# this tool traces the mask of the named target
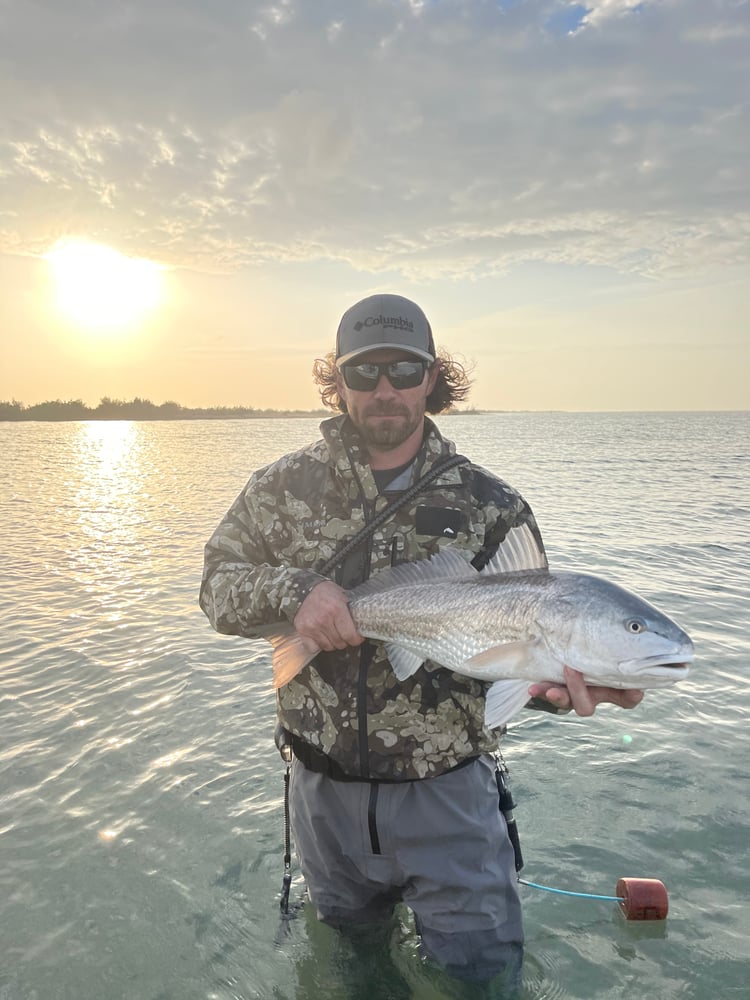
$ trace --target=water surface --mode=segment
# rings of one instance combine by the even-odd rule
[[[317,437],[317,420],[0,424],[0,523],[3,538],[0,606],[0,1000],[141,1000],[373,998],[432,1000],[456,995],[453,985],[420,964],[408,915],[402,913],[389,950],[351,959],[342,943],[304,911],[280,940],[277,903],[283,856],[282,767],[272,744],[274,709],[267,645],[213,634],[196,603],[204,542],[253,469]],[[605,708],[589,720],[524,714],[506,740],[529,879],[561,888],[611,894],[620,875],[657,877],[668,885],[671,909],[664,925],[629,924],[608,904],[523,889],[527,935],[524,994],[529,998],[746,998],[750,946],[747,785],[750,634],[750,415],[685,414],[493,414],[438,419],[463,452],[519,487],[535,509],[553,566],[588,570],[613,578],[660,605],[692,633],[699,655],[691,677],[674,691],[651,692],[634,713]],[[295,868],[295,899],[303,889]]]

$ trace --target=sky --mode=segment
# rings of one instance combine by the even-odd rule
[[[311,362],[331,350],[339,317],[357,299],[381,290],[406,295],[425,308],[439,345],[473,369],[472,405],[483,410],[699,410],[750,409],[750,0],[493,0],[108,0],[0,0],[0,399],[31,404],[51,399],[147,398],[190,406],[318,407]]]

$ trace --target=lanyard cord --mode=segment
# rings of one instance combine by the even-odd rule
[[[291,875],[291,841],[290,830],[289,797],[291,763],[287,763],[284,779],[284,869],[280,902],[280,909],[283,916],[287,916],[289,912],[289,899],[292,876]]]
[[[521,871],[524,865],[518,830],[513,811],[515,806],[508,781],[508,769],[501,753],[498,749],[494,755],[496,768],[495,776],[498,792],[499,808],[505,820],[509,839],[513,848],[515,869],[517,873]]]
[[[326,577],[334,569],[340,565],[346,557],[366,540],[394,514],[409,503],[430,483],[440,476],[443,472],[462,464],[468,463],[468,459],[462,455],[453,455],[445,461],[434,466],[400,496],[386,507],[370,522],[366,524],[331,557],[325,563],[318,572]]]

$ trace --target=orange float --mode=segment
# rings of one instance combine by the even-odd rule
[[[616,893],[621,911],[627,920],[650,921],[663,920],[667,917],[669,906],[667,890],[663,883],[656,879],[628,877],[624,877],[617,880]]]

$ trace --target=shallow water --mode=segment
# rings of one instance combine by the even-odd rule
[[[0,424],[0,521],[3,543],[0,625],[0,1000],[151,1000],[220,998],[437,1000],[458,995],[455,985],[420,963],[408,914],[401,912],[389,947],[352,957],[346,945],[304,911],[279,938],[278,903],[283,854],[282,767],[272,744],[274,710],[267,646],[214,634],[195,604],[205,539],[254,468],[318,436],[316,420]],[[589,720],[524,714],[506,740],[529,880],[561,888],[612,895],[619,876],[659,877],[670,890],[670,915],[664,924],[626,923],[612,903],[571,898],[523,887],[527,937],[523,995],[529,998],[746,998],[750,944],[747,781],[750,636],[750,414],[679,414],[494,414],[438,419],[461,450],[516,485],[534,506],[553,566],[598,572],[637,590],[676,618],[696,641],[698,659],[689,679],[674,690],[651,692],[632,714],[606,707]],[[295,868],[294,899],[303,891]]]

